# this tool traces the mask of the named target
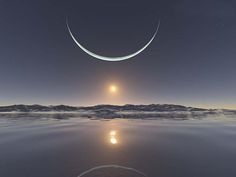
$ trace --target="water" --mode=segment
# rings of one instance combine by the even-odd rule
[[[143,173],[149,177],[236,177],[236,172],[235,164],[236,160],[236,121],[198,120],[134,120],[124,120],[118,119],[107,121],[73,118],[66,120],[43,119],[35,120],[21,118],[20,120],[15,119],[10,121],[5,119],[0,121],[0,177],[76,177],[83,172],[89,169],[97,166],[113,164],[133,168]],[[84,175],[84,177],[141,177],[142,175],[136,173],[128,170],[110,167],[98,170]]]

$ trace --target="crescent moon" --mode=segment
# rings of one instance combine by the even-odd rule
[[[159,19],[158,24],[155,32],[149,41],[140,49],[134,53],[124,56],[116,57],[110,57],[99,55],[90,51],[80,44],[76,39],[73,34],[70,27],[69,28],[68,20],[66,20],[67,29],[68,29],[70,35],[74,41],[84,52],[93,57],[101,60],[110,61],[120,61],[129,59],[133,57],[134,57],[139,54],[143,51],[149,46],[156,36],[160,26],[160,21]]]
[[[97,170],[102,169],[109,168],[113,168],[122,169],[134,172],[144,177],[147,177],[147,175],[140,171],[134,168],[124,166],[116,165],[110,164],[112,165],[105,165],[97,166],[85,171],[77,176],[78,177],[83,177],[85,175]]]

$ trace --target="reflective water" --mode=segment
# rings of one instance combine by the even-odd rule
[[[113,164],[133,168],[143,173],[149,177],[236,177],[236,171],[235,164],[236,162],[236,122],[232,121],[213,121],[185,120],[181,121],[161,120],[120,120],[118,119],[109,121],[91,120],[75,118],[66,120],[29,120],[22,119],[11,121],[3,120],[0,121],[0,177],[76,177],[83,172],[94,167],[99,166]],[[128,170],[116,168],[111,168],[94,171],[89,174],[85,174],[84,177],[139,177],[143,175]]]

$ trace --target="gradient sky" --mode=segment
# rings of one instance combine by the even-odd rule
[[[170,103],[206,107],[236,107],[236,0],[230,0],[115,0],[39,0],[1,0],[0,5],[0,105],[17,104],[67,104],[71,105],[120,104],[132,103],[136,104],[161,103]],[[71,28],[75,35],[85,47],[101,55],[114,56],[119,56],[131,53],[142,47],[149,40],[156,28],[159,19],[162,21],[158,35],[148,48],[139,55],[127,61],[115,62],[100,61],[86,54],[73,42],[66,28],[66,17],[68,17]],[[119,87],[118,95],[110,95],[106,88],[113,83]]]

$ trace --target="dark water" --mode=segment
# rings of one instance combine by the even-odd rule
[[[191,120],[187,121],[153,120],[118,120],[104,121],[79,119],[59,120],[25,120],[21,118],[21,120],[10,121],[0,120],[0,177],[76,177],[81,173],[93,167],[112,164],[134,168],[144,173],[149,177],[236,177],[236,122],[232,121],[227,121]],[[142,175],[126,169],[110,167],[98,170],[84,175],[84,177],[141,177]]]

